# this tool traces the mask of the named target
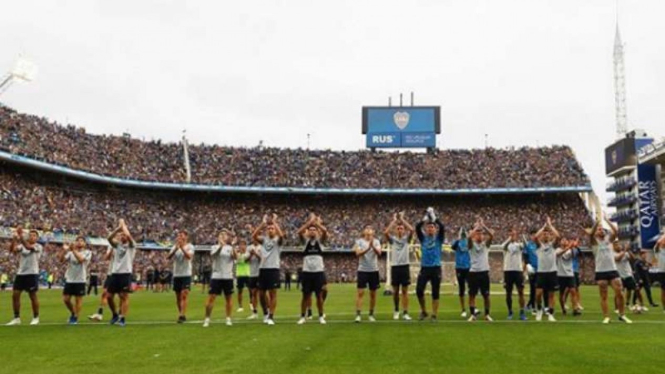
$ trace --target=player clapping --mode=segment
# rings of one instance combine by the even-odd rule
[[[19,226],[12,238],[9,251],[19,256],[19,268],[13,284],[12,298],[14,317],[7,325],[20,325],[20,298],[23,291],[28,292],[31,302],[33,314],[33,318],[30,325],[39,325],[39,301],[37,295],[38,290],[39,266],[39,259],[43,251],[42,245],[38,243],[39,235],[36,230],[30,230],[27,239],[25,239],[22,227]]]
[[[86,242],[84,237],[79,236],[73,244],[64,244],[62,250],[58,255],[59,260],[67,263],[67,269],[65,275],[65,286],[63,292],[63,301],[70,313],[69,324],[74,325],[78,324],[78,320],[82,306],[82,302],[85,291],[87,275],[87,270],[92,257],[91,251],[86,248]],[[76,299],[73,305],[71,301],[72,296]]]
[[[369,322],[375,322],[374,311],[376,304],[376,291],[379,287],[380,282],[379,275],[378,258],[382,253],[380,241],[374,237],[375,232],[371,225],[367,225],[363,228],[362,237],[356,241],[353,249],[358,259],[357,284],[356,307],[356,314],[355,323],[361,322],[361,310],[365,289],[369,288],[370,297]]]
[[[523,259],[523,255],[525,243],[519,239],[519,235],[516,228],[512,228],[508,239],[501,245],[504,252],[503,268],[504,272],[504,284],[506,292],[506,302],[508,310],[508,319],[513,319],[513,305],[512,296],[513,288],[517,288],[520,309],[519,314],[519,318],[523,321],[528,320],[525,313],[524,276],[525,265]]]
[[[482,219],[478,219],[473,230],[471,231],[469,239],[469,249],[471,264],[469,272],[469,306],[471,314],[469,321],[476,321],[478,313],[476,306],[476,297],[479,291],[483,297],[484,305],[485,319],[489,322],[494,321],[490,315],[490,290],[489,267],[489,251],[494,235],[494,231],[488,228],[484,223]]]
[[[412,320],[408,313],[409,305],[409,299],[408,290],[411,282],[410,275],[409,245],[414,229],[404,218],[404,211],[394,215],[392,220],[384,232],[384,238],[391,246],[391,283],[393,294],[393,304],[394,308],[393,319],[398,320],[400,316],[399,308],[400,304],[400,294],[402,305],[402,318],[405,320]]]
[[[231,319],[233,298],[233,267],[236,253],[232,246],[232,235],[228,230],[223,230],[218,236],[218,244],[212,247],[211,251],[212,263],[212,275],[209,290],[209,295],[206,303],[205,316],[203,327],[208,327],[210,323],[210,319],[215,301],[216,297],[224,293],[225,299],[225,307],[226,325],[231,327],[232,323]]]
[[[441,257],[442,249],[445,233],[445,227],[436,216],[433,208],[428,208],[425,216],[421,221],[417,223],[415,231],[421,244],[421,268],[417,279],[416,292],[421,311],[419,319],[422,321],[428,316],[425,299],[425,288],[429,282],[431,286],[432,309],[431,320],[436,321],[438,314],[440,291],[440,286],[442,277],[441,264]]]
[[[177,233],[176,242],[167,255],[167,259],[173,260],[173,289],[175,293],[177,309],[178,309],[178,323],[184,323],[186,320],[188,297],[191,287],[192,267],[192,259],[194,255],[194,249],[193,245],[189,243],[189,236],[187,231],[182,230]]]
[[[268,314],[264,321],[267,325],[274,325],[274,314],[276,310],[277,302],[277,291],[280,287],[280,271],[281,263],[280,259],[284,237],[284,234],[279,224],[277,215],[274,213],[270,219],[267,215],[263,217],[262,223],[255,230],[252,235],[252,239],[262,244],[260,255],[261,261],[259,276],[260,297],[267,302]]]
[[[324,316],[324,302],[322,292],[325,280],[324,263],[322,255],[323,251],[323,244],[327,239],[328,235],[328,231],[322,224],[321,218],[311,213],[309,219],[305,223],[298,231],[298,235],[301,241],[304,245],[304,251],[302,280],[301,316],[297,324],[304,324],[306,321],[306,311],[312,302],[311,297],[313,292],[316,297],[316,302],[319,314],[319,323],[326,324]]]
[[[113,250],[105,255],[105,260],[112,259],[112,272],[110,284],[109,284],[107,301],[113,315],[110,324],[113,325],[125,326],[125,320],[129,307],[129,295],[132,291],[132,277],[133,263],[136,251],[136,244],[124,220],[120,218],[117,229],[110,233],[107,239]],[[116,307],[114,300],[115,294],[119,295],[120,302],[119,311]]]

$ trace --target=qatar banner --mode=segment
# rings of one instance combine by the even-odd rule
[[[637,184],[638,192],[638,203],[641,246],[644,249],[653,248],[660,232],[660,228],[658,203],[659,199],[656,169],[654,165],[643,164],[638,166],[638,180]]]

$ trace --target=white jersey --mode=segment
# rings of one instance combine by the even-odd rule
[[[261,258],[254,255],[249,259],[250,273],[250,277],[258,277],[260,269],[261,262]],[[249,245],[247,248],[247,252],[249,253],[253,251],[258,254],[261,254],[261,245]]]
[[[489,246],[484,243],[478,244],[474,242],[469,252],[471,265],[469,271],[470,272],[484,272],[489,271]]]
[[[374,250],[370,250],[360,257],[358,261],[358,272],[375,272],[379,271],[378,261],[378,257]],[[356,245],[363,251],[368,250],[370,243],[366,240],[362,238],[357,240]],[[378,239],[374,238],[372,242],[374,248],[380,248],[380,242]]]
[[[408,246],[409,235],[405,235],[401,237],[390,235],[389,239],[391,247],[391,266],[400,266],[409,265],[409,244]]]
[[[609,238],[606,235],[606,238],[597,242],[597,244],[592,247],[595,259],[595,273],[617,271],[616,262],[615,264],[614,255],[615,253],[612,248]]]
[[[622,253],[620,258],[617,262],[615,258],[615,261],[619,274],[622,279],[632,277],[633,275],[632,267],[631,267],[629,254],[624,252],[625,253]]]
[[[547,243],[541,243],[537,250],[538,266],[537,273],[548,273],[557,272],[556,253],[555,249],[553,247],[553,242]]]
[[[504,271],[514,271],[523,272],[523,252],[524,244],[521,242],[512,242],[508,241],[504,242],[503,247],[504,251],[503,268]]]
[[[43,248],[41,244],[35,243],[32,251],[27,249],[23,245],[19,245],[17,249],[19,254],[19,267],[17,275],[35,275],[39,274],[39,261],[40,257],[43,252]]]
[[[261,248],[261,255],[262,259],[260,269],[280,269],[281,265],[280,257],[282,249],[281,246],[281,239],[277,237],[273,238],[269,238],[268,236],[263,236],[263,244]]]
[[[573,277],[574,275],[572,261],[573,263],[573,258],[572,251],[570,250],[564,252],[564,249],[560,248],[556,250],[557,256],[557,277]]]
[[[113,249],[112,274],[131,274],[133,269],[133,263],[136,251],[136,248],[132,247],[130,242],[128,246],[121,244],[117,244]]]
[[[192,273],[192,260],[194,253],[194,248],[192,244],[186,244],[182,250],[177,249],[174,245],[169,252],[169,256],[173,255],[173,277],[191,277]],[[190,255],[189,259],[186,257],[184,252]]]
[[[232,255],[233,251],[233,247],[229,244],[222,246],[216,245],[212,247],[211,253],[212,261],[212,275],[211,279],[233,279],[233,269],[234,261]]]
[[[65,275],[65,279],[66,283],[86,283],[87,279],[87,270],[90,263],[92,256],[92,251],[85,249],[78,252],[83,258],[83,262],[79,262],[73,252],[69,252],[65,254],[65,259],[67,263],[67,269]]]

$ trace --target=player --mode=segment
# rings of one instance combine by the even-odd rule
[[[662,304],[665,313],[665,234],[663,234],[657,241],[654,247],[654,253],[656,257],[657,261],[657,278],[660,285],[661,291],[661,306]]]
[[[556,249],[557,276],[559,292],[559,300],[563,315],[567,314],[565,295],[567,294],[571,295],[572,303],[573,301],[574,312],[579,312],[575,306],[575,300],[577,300],[577,291],[575,287],[575,281],[573,267],[573,249],[577,247],[578,243],[575,241],[564,238],[561,238],[560,242],[560,247]]]
[[[466,319],[467,315],[465,305],[465,300],[466,286],[468,282],[468,274],[470,266],[470,258],[468,250],[468,242],[466,229],[462,227],[459,232],[458,239],[452,244],[452,248],[455,252],[455,269],[458,288],[458,293],[461,309],[461,317]]]
[[[73,244],[64,244],[62,250],[58,255],[59,260],[67,263],[67,269],[65,275],[65,286],[63,292],[63,301],[70,313],[69,324],[74,325],[78,324],[78,320],[82,305],[83,296],[86,294],[86,289],[87,269],[90,263],[92,256],[91,251],[86,248],[86,242],[84,237],[79,236]],[[72,296],[76,299],[73,305],[71,301]]]
[[[517,290],[519,299],[518,299],[520,308],[519,315],[520,320],[524,321],[528,320],[525,313],[524,276],[525,264],[523,260],[523,254],[525,245],[519,238],[518,232],[516,228],[512,228],[509,234],[509,238],[501,245],[504,252],[503,264],[504,274],[504,283],[506,291],[506,302],[508,309],[508,319],[513,320],[513,309],[512,294],[514,286]]]
[[[173,289],[175,293],[178,316],[177,323],[183,324],[186,320],[188,300],[188,296],[191,289],[192,273],[192,259],[194,255],[194,247],[189,241],[189,237],[188,232],[184,230],[180,230],[177,235],[176,242],[167,255],[167,259],[173,261]]]
[[[231,244],[233,235],[228,230],[223,230],[218,236],[218,244],[212,247],[211,251],[212,265],[212,273],[209,291],[209,295],[206,303],[205,316],[203,327],[209,327],[210,323],[210,318],[216,298],[223,292],[225,297],[225,313],[227,326],[232,326],[232,319],[231,319],[233,299],[232,298],[234,285],[233,284],[233,267],[236,256],[236,252]]]
[[[413,228],[404,218],[404,211],[398,214],[394,214],[392,220],[384,232],[385,241],[391,244],[391,283],[393,294],[393,304],[394,308],[393,319],[398,320],[400,316],[399,308],[400,300],[400,290],[401,288],[402,309],[403,313],[402,318],[410,322],[411,318],[408,313],[409,303],[408,290],[411,282],[410,277],[409,246],[413,233]]]
[[[430,283],[431,288],[432,308],[431,321],[434,322],[438,319],[438,314],[440,294],[440,286],[442,277],[441,264],[441,259],[442,247],[445,235],[445,228],[442,222],[437,218],[433,208],[429,207],[425,216],[416,226],[416,234],[421,244],[421,268],[417,279],[416,292],[421,311],[419,319],[421,321],[425,320],[428,315],[426,307],[425,294],[426,283]]]
[[[273,213],[270,221],[267,215],[264,216],[261,225],[252,233],[252,239],[262,244],[260,256],[261,256],[261,262],[259,274],[259,280],[260,298],[266,300],[267,304],[268,314],[264,321],[267,325],[275,325],[274,316],[277,304],[277,292],[280,287],[280,271],[281,263],[280,259],[284,237],[284,234],[279,224],[277,215]]]
[[[302,287],[301,316],[297,323],[300,325],[306,323],[306,312],[308,307],[312,302],[312,293],[315,293],[320,324],[326,324],[322,291],[325,277],[323,256],[323,244],[327,239],[328,235],[328,231],[322,224],[321,218],[312,213],[307,221],[298,231],[298,235],[301,241],[304,245],[304,252],[302,279]]]
[[[20,312],[20,301],[21,295],[24,291],[28,293],[31,301],[33,316],[30,325],[39,325],[39,302],[37,294],[38,290],[39,272],[39,259],[43,251],[42,245],[38,243],[39,235],[36,230],[29,230],[27,241],[24,237],[23,229],[19,226],[12,238],[10,246],[10,252],[19,255],[19,267],[13,285],[12,298],[14,317],[7,325],[21,325]]]
[[[625,304],[621,290],[621,282],[614,258],[614,252],[611,247],[611,243],[618,237],[618,229],[604,216],[604,220],[610,225],[611,232],[609,233],[602,227],[600,219],[597,219],[590,231],[587,231],[594,255],[595,259],[595,279],[600,289],[601,301],[601,308],[604,316],[603,323],[606,324],[610,323],[608,303],[608,287],[612,287],[615,295],[615,299],[619,312],[619,320],[629,324],[633,322],[625,316]]]
[[[103,291],[100,299],[100,303],[98,308],[97,313],[88,316],[88,319],[92,321],[99,322],[103,320],[103,313],[104,309],[108,304],[108,298],[110,294],[107,289],[110,287],[112,272],[112,260],[108,261],[107,268],[106,276],[103,283]],[[113,253],[113,248],[110,246],[108,246],[106,252],[102,257],[103,259],[107,258],[112,259]]]
[[[236,251],[236,284],[238,293],[237,298],[238,306],[237,313],[244,312],[243,303],[243,290],[249,287],[250,265],[249,260],[250,255],[247,249],[247,243],[245,239],[240,239]]]
[[[653,302],[653,297],[651,292],[651,288],[650,269],[652,265],[647,258],[647,250],[641,250],[637,258],[634,263],[634,266],[637,284],[637,289],[635,295],[639,295],[641,299],[641,290],[644,289],[646,295],[650,305],[650,307],[657,307],[658,305]],[[642,304],[641,311],[647,312],[649,310]],[[638,296],[634,296],[635,299]]]
[[[484,223],[482,219],[478,219],[472,231],[469,236],[469,249],[471,266],[469,272],[469,302],[470,316],[468,321],[472,322],[477,320],[478,313],[475,300],[479,291],[483,298],[484,304],[485,320],[489,322],[494,321],[490,315],[490,290],[489,267],[489,251],[494,235],[494,231],[488,228]]]
[[[258,241],[253,240],[252,244],[248,248],[249,257],[248,260],[250,269],[250,273],[248,281],[248,285],[250,297],[250,304],[252,309],[252,313],[248,318],[249,320],[258,318],[257,308],[259,300],[259,286],[258,282],[259,278],[261,259],[261,247]],[[266,317],[268,313],[266,305],[265,299],[261,298],[260,302],[264,315]],[[250,225],[249,232],[254,232]]]
[[[541,322],[544,312],[550,322],[556,322],[554,315],[554,295],[558,284],[556,254],[555,247],[559,241],[560,235],[552,223],[550,217],[547,217],[546,222],[542,228],[535,234],[535,241],[538,246],[537,253],[537,259],[538,267],[536,273],[536,297],[537,309],[536,320]],[[545,310],[543,313],[543,301],[545,301]]]
[[[536,242],[536,237],[537,229],[530,229],[529,238],[525,238],[524,257],[529,284],[529,299],[526,305],[526,310],[529,311],[530,309],[533,315],[537,315],[536,300],[537,279],[538,261],[538,257],[537,253],[538,245]]]
[[[634,259],[633,254],[628,250],[627,246],[622,246],[617,242],[613,247],[615,253],[614,257],[618,272],[621,279],[622,287],[625,292],[624,298],[626,306],[630,306],[630,302],[632,299],[632,295],[636,290],[636,283],[633,274],[633,272],[630,261]],[[641,303],[640,299],[640,304],[633,306],[632,310],[638,312],[642,310],[638,308]]]
[[[370,300],[369,314],[368,321],[375,322],[374,310],[376,303],[376,291],[380,284],[379,275],[378,258],[382,253],[381,244],[379,240],[374,237],[375,232],[371,225],[366,225],[363,229],[361,238],[356,241],[353,249],[358,259],[357,284],[356,309],[356,314],[355,323],[361,323],[361,310],[365,289],[369,288]]]
[[[112,271],[111,280],[108,289],[108,295],[107,299],[108,305],[112,313],[111,325],[117,324],[122,327],[126,324],[126,318],[129,307],[129,295],[132,291],[132,281],[133,263],[136,251],[136,244],[124,220],[120,219],[118,223],[118,227],[109,235],[107,239],[113,249],[112,256],[107,253],[106,260],[112,259]],[[117,294],[120,300],[119,311],[116,307],[114,297]]]

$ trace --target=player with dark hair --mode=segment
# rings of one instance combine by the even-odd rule
[[[65,286],[63,292],[63,301],[70,313],[69,324],[74,325],[78,324],[78,320],[82,305],[83,296],[86,294],[86,287],[87,269],[90,263],[92,256],[92,252],[86,248],[86,242],[84,237],[79,236],[73,244],[64,243],[62,250],[58,255],[59,260],[67,263],[67,269],[65,275]],[[72,295],[75,299],[75,305],[71,302]]]
[[[661,306],[662,304],[665,312],[665,234],[662,234],[655,244],[654,249],[654,254],[656,258],[657,262],[657,266],[658,272],[656,273],[658,281],[660,285],[661,291]]]
[[[303,257],[301,316],[297,323],[303,325],[306,321],[306,312],[308,308],[312,303],[312,292],[316,297],[316,302],[319,315],[319,324],[326,324],[324,313],[324,304],[322,292],[325,278],[323,256],[323,243],[327,240],[328,234],[327,229],[323,226],[321,218],[312,213],[309,218],[298,230],[298,236],[304,245]]]
[[[566,302],[566,294],[570,295],[573,303],[575,315],[577,315],[578,310],[575,306],[575,300],[577,300],[577,290],[575,287],[575,280],[573,268],[573,256],[572,251],[578,244],[576,241],[565,238],[561,238],[559,248],[556,249],[557,274],[559,293],[559,300],[562,310],[562,314],[567,315]]]
[[[535,241],[538,246],[537,252],[538,260],[538,267],[536,273],[537,282],[536,297],[537,311],[536,320],[541,322],[544,312],[550,322],[556,322],[554,315],[554,296],[558,284],[556,255],[556,251],[554,248],[558,243],[560,236],[549,217],[547,217],[546,222],[542,228],[535,234]],[[543,299],[545,299],[545,309],[543,312]]]
[[[248,260],[250,269],[248,283],[250,302],[252,313],[247,319],[256,319],[258,316],[257,308],[259,303],[259,278],[261,259],[261,247],[258,241],[252,239],[252,244],[249,245],[247,251],[249,255]],[[268,316],[268,310],[264,298],[260,298],[260,305],[262,308],[264,316]],[[253,229],[248,225],[249,232],[253,232]]]
[[[379,275],[378,257],[382,254],[381,244],[379,240],[374,237],[375,232],[371,225],[366,225],[363,229],[361,238],[356,241],[353,249],[358,259],[357,284],[356,307],[356,314],[355,323],[361,322],[361,310],[365,289],[369,288],[370,298],[369,316],[368,318],[370,322],[375,322],[374,311],[376,303],[376,291],[379,287],[380,282]]]
[[[440,286],[442,278],[441,261],[442,247],[445,236],[445,228],[443,224],[436,216],[434,209],[430,207],[421,221],[416,224],[416,233],[421,245],[421,268],[417,278],[416,293],[421,310],[419,320],[424,321],[428,316],[425,298],[425,288],[429,282],[431,286],[432,310],[431,319],[433,322],[437,320],[438,316],[440,293]]]
[[[173,260],[173,289],[175,293],[178,316],[177,323],[184,323],[186,319],[188,300],[188,296],[191,289],[192,273],[192,259],[194,255],[194,247],[189,241],[189,236],[187,231],[182,230],[178,232],[175,244],[167,255],[167,259]]]
[[[614,258],[621,281],[623,291],[625,291],[624,298],[626,307],[630,307],[630,303],[634,292],[636,292],[637,285],[633,275],[633,271],[631,265],[631,261],[634,257],[631,251],[629,251],[627,246],[622,246],[619,242],[615,242],[613,247],[615,254]],[[638,305],[634,305],[632,310],[639,313]],[[640,306],[642,301],[640,296]]]
[[[102,294],[100,298],[100,303],[97,312],[87,317],[92,321],[99,322],[103,320],[103,313],[104,309],[108,304],[108,298],[110,294],[107,289],[110,287],[112,272],[112,264],[113,248],[109,245],[105,253],[102,257],[104,259],[110,259],[106,261],[108,261],[106,274],[104,281],[102,285]]]
[[[642,298],[641,294],[641,290],[644,289],[648,302],[649,300],[650,307],[658,307],[658,304],[653,303],[653,296],[651,290],[650,268],[653,266],[647,259],[647,250],[641,250],[634,263],[635,274],[637,283],[637,288],[633,298],[634,298],[633,303],[635,303],[637,297]],[[648,310],[643,303],[640,310],[646,312]]]
[[[608,288],[610,287],[614,290],[615,300],[619,313],[619,320],[626,323],[632,323],[632,321],[625,316],[625,304],[621,288],[621,283],[614,257],[614,252],[612,248],[612,242],[616,240],[618,236],[618,230],[605,216],[604,219],[612,230],[609,233],[603,228],[600,217],[594,223],[593,227],[587,232],[594,255],[595,259],[595,279],[599,287],[601,299],[601,307],[604,318],[602,323],[606,324],[610,323],[609,309],[608,304]]]
[[[516,228],[512,228],[508,239],[501,245],[504,252],[503,264],[504,276],[504,284],[506,292],[506,302],[508,309],[508,320],[513,319],[513,302],[512,298],[513,288],[517,289],[519,300],[518,298],[520,308],[519,315],[520,320],[528,320],[525,313],[524,276],[525,265],[523,259],[523,254],[525,245],[519,238],[518,232]]]
[[[455,270],[458,289],[458,294],[461,310],[461,317],[466,319],[467,315],[465,305],[466,286],[468,282],[468,276],[470,265],[470,258],[468,248],[468,235],[465,228],[461,227],[459,232],[458,239],[453,242],[452,247],[455,253]]]
[[[108,293],[107,302],[113,316],[110,322],[111,325],[117,324],[122,327],[126,323],[125,319],[129,309],[129,295],[132,291],[132,281],[133,263],[136,251],[136,244],[123,219],[119,219],[118,227],[110,233],[107,239],[112,248],[112,272],[110,284],[108,288]],[[119,311],[116,307],[114,300],[116,293],[120,300]],[[105,260],[109,260],[111,256],[107,253]]]
[[[270,221],[267,215],[264,216],[261,224],[255,230],[252,235],[252,239],[262,244],[261,253],[261,262],[259,276],[260,297],[266,300],[269,312],[264,322],[268,325],[274,325],[274,314],[276,310],[277,302],[277,292],[280,287],[280,270],[281,264],[280,257],[285,236],[279,224],[277,215],[273,213]]]
[[[249,288],[250,266],[249,260],[250,256],[249,252],[247,250],[247,241],[244,239],[239,239],[236,251],[236,287],[238,292],[237,296],[238,308],[236,311],[239,313],[244,311],[243,304],[243,292],[245,288]]]
[[[538,245],[536,241],[536,237],[537,229],[531,229],[529,232],[529,237],[525,238],[524,255],[524,259],[529,285],[529,298],[526,307],[526,311],[531,310],[533,315],[537,315],[536,300],[537,281],[538,261]]]
[[[403,320],[412,320],[408,313],[409,305],[409,299],[408,290],[411,283],[409,253],[409,243],[412,237],[414,229],[404,218],[404,211],[394,215],[392,220],[384,231],[384,238],[391,246],[390,252],[391,258],[391,283],[393,294],[393,304],[394,308],[393,319],[398,320],[400,316],[399,308],[401,294],[402,316]]]
[[[234,287],[233,280],[233,267],[236,254],[232,245],[232,233],[226,230],[222,230],[218,237],[218,244],[213,246],[211,250],[212,264],[212,275],[209,290],[209,295],[206,302],[205,313],[205,317],[203,327],[208,327],[210,323],[210,319],[216,298],[224,292],[225,302],[225,307],[226,325],[231,327],[232,323],[231,317],[233,300],[232,296]]]
[[[25,239],[22,227],[19,226],[12,238],[10,246],[10,252],[19,255],[19,267],[13,284],[12,301],[14,317],[7,325],[21,325],[20,312],[20,301],[22,292],[27,292],[30,297],[33,315],[30,325],[39,325],[39,302],[37,294],[39,288],[38,284],[39,280],[39,259],[43,251],[42,245],[38,243],[39,233],[35,230],[30,230],[27,239]]]
[[[469,249],[471,264],[469,272],[469,302],[470,316],[468,321],[472,322],[477,320],[478,312],[476,306],[476,295],[480,292],[483,298],[485,318],[488,322],[494,321],[490,315],[490,289],[489,266],[489,251],[494,235],[494,231],[488,228],[484,223],[482,219],[478,219],[469,235]]]

